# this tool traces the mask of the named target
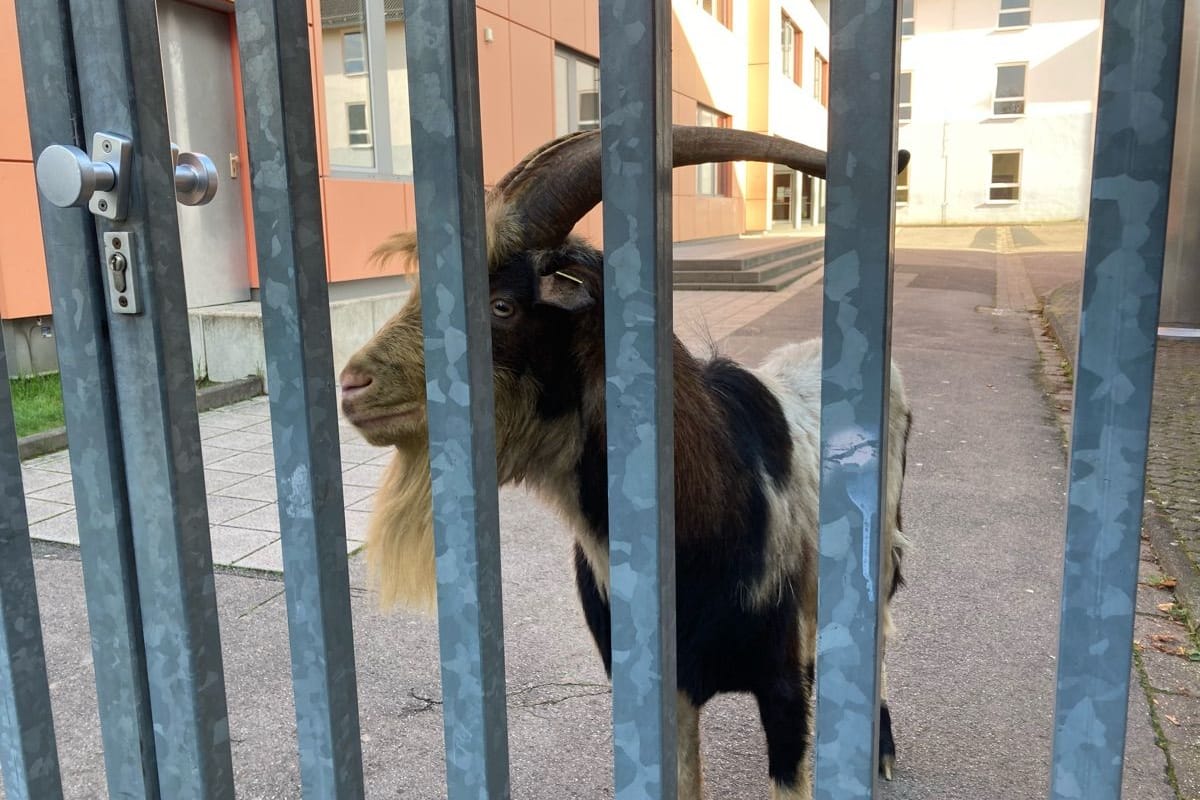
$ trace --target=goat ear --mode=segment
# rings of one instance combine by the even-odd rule
[[[583,280],[567,272],[557,271],[539,277],[537,303],[551,306],[571,312],[576,312],[592,306],[595,301]]]

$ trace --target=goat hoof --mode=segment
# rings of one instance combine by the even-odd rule
[[[895,759],[894,755],[885,755],[880,757],[880,772],[885,780],[889,781],[889,782],[893,780],[893,771],[895,763]]]

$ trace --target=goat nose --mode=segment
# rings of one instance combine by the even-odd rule
[[[347,369],[341,373],[340,380],[341,389],[343,396],[347,396],[359,393],[364,390],[372,384],[373,380],[371,375]]]

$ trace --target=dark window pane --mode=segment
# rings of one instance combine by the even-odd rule
[[[1019,98],[1024,97],[1025,77],[1026,69],[1025,65],[1008,65],[997,67],[996,98]]]
[[[992,158],[992,183],[996,184],[1011,183],[1019,183],[1020,153],[993,153]]]
[[[1019,187],[992,187],[990,191],[990,200],[1019,200]]]
[[[911,103],[911,73],[905,72],[899,76],[899,102],[903,104]]]
[[[1026,10],[1025,11],[1001,12],[999,16],[999,27],[1003,28],[1010,27],[1024,27],[1030,25],[1030,11]]]
[[[902,21],[901,32],[903,36],[910,36],[915,35],[915,22],[912,20]]]
[[[357,74],[365,71],[365,55],[363,37],[361,32],[344,33],[343,40],[343,50],[344,70],[345,74]]]
[[[366,129],[367,125],[366,120],[366,108],[365,104],[352,104],[347,106],[347,110],[349,126],[350,130],[361,130]]]
[[[1018,115],[1023,114],[1025,105],[1023,100],[1004,100],[994,102],[994,115]]]
[[[1002,11],[1006,10],[1021,9],[1028,9],[1030,5],[1030,0],[1001,0],[1000,7]]]

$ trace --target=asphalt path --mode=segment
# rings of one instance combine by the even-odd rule
[[[915,414],[903,506],[906,530],[915,545],[904,565],[909,585],[898,596],[895,613],[900,633],[889,651],[888,670],[899,755],[895,781],[883,787],[882,797],[897,800],[1027,800],[1045,796],[1048,786],[1066,476],[1061,437],[1038,384],[1039,365],[1032,326],[1023,314],[996,309],[996,256],[987,252],[900,251],[897,258],[893,354],[903,371]],[[554,514],[519,489],[501,495],[512,792],[516,798],[602,798],[611,796],[611,695],[573,593],[570,536]],[[365,771],[370,798],[439,798],[445,795],[436,624],[429,618],[406,614],[382,615],[375,606],[360,555],[351,560],[355,634]],[[289,798],[300,796],[282,583],[268,576],[222,573],[217,584],[238,797]],[[106,797],[90,653],[76,550],[37,545],[37,573],[67,797]],[[767,798],[765,747],[753,701],[746,696],[719,697],[705,709],[703,724],[706,779],[710,798]],[[719,343],[725,352],[754,363],[777,345],[819,334],[821,286],[816,283]],[[1135,682],[1131,701],[1124,798],[1164,800],[1174,797],[1164,779],[1165,762],[1148,722],[1145,698]]]

